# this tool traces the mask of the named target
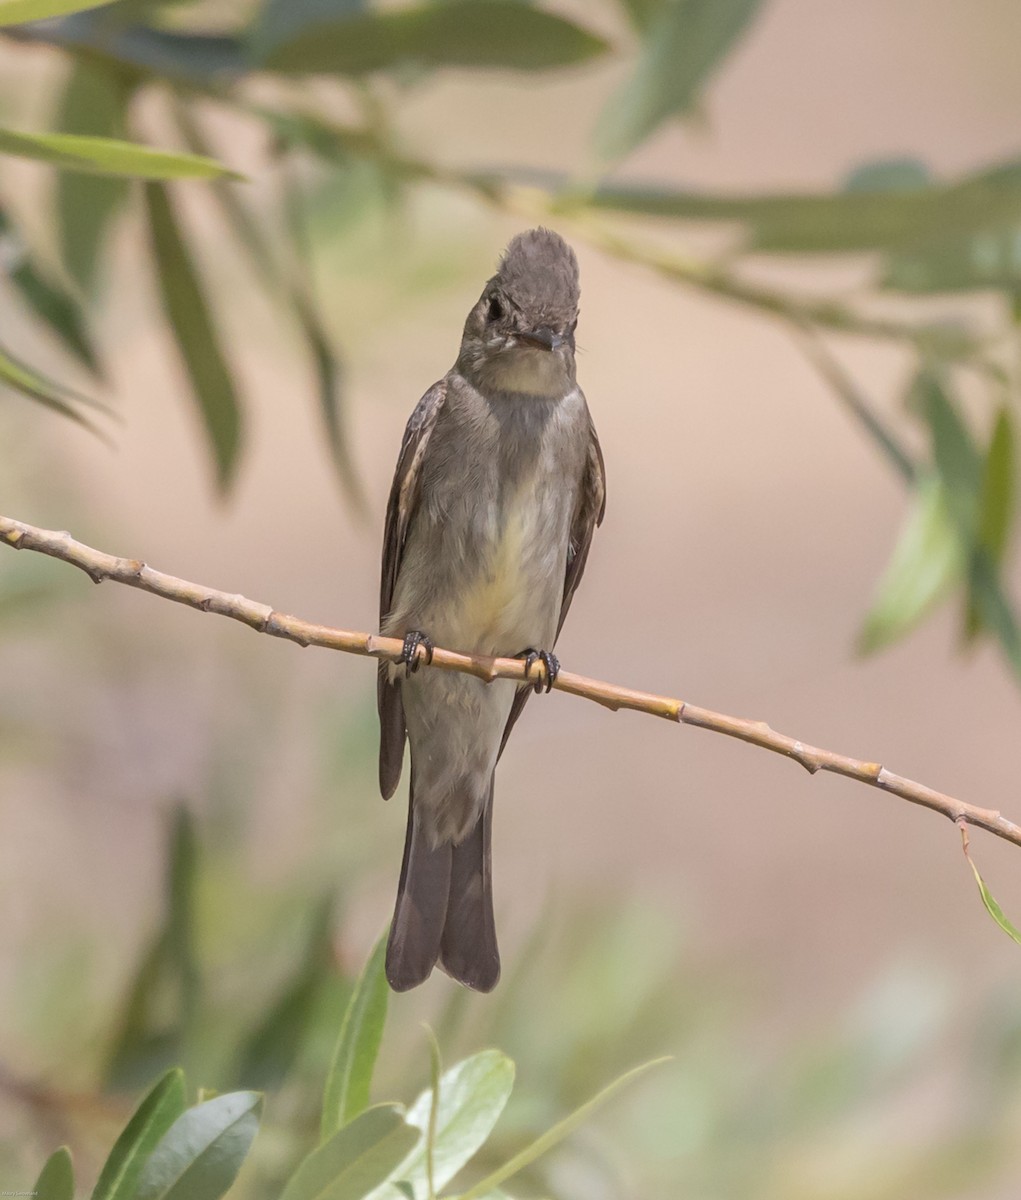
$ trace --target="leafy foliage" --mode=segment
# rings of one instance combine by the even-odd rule
[[[1013,600],[1006,587],[1015,495],[1011,396],[1018,388],[1011,321],[979,333],[963,311],[952,321],[882,319],[841,298],[816,300],[746,282],[740,268],[747,256],[875,255],[874,291],[922,295],[994,289],[1012,306],[1019,285],[1016,246],[1021,226],[1021,165],[1012,159],[943,181],[912,157],[859,165],[831,193],[710,194],[661,181],[620,180],[605,168],[575,178],[507,166],[455,170],[403,150],[398,121],[401,92],[457,70],[482,83],[492,70],[534,74],[627,58],[630,74],[592,124],[594,157],[605,165],[636,149],[668,120],[697,112],[716,73],[755,26],[761,0],[604,0],[605,33],[531,0],[407,0],[395,6],[348,0],[277,1],[226,15],[213,31],[185,6],[165,21],[158,6],[131,0],[91,7],[66,0],[5,0],[0,19],[14,44],[48,43],[68,59],[68,72],[53,134],[0,130],[0,153],[30,154],[54,167],[59,249],[70,289],[6,218],[21,264],[11,280],[24,306],[76,362],[95,376],[104,353],[91,334],[96,287],[117,222],[145,220],[162,313],[185,370],[219,490],[230,490],[243,457],[246,398],[235,380],[206,253],[183,217],[166,179],[213,193],[222,224],[243,248],[255,279],[298,332],[326,445],[351,504],[364,505],[347,431],[344,366],[331,321],[323,312],[313,269],[318,250],[306,219],[322,189],[355,189],[367,171],[378,183],[377,202],[392,206],[420,185],[456,189],[483,204],[514,208],[520,182],[530,185],[529,212],[548,215],[612,253],[651,265],[668,278],[783,320],[798,334],[836,332],[896,341],[913,352],[918,379],[935,379],[949,397],[957,385],[946,368],[963,365],[976,376],[996,417],[998,436],[969,467],[965,428],[941,421],[931,405],[920,410],[932,437],[928,460],[909,455],[851,378],[811,356],[863,432],[892,463],[912,491],[910,519],[859,642],[872,651],[905,635],[943,599],[963,592],[965,638],[990,637],[1021,680],[1021,642]],[[254,205],[240,192],[204,129],[206,111],[217,108],[262,131],[269,145],[258,180],[277,180],[272,202]],[[654,218],[682,235],[688,223],[716,222],[734,233],[721,258],[701,261],[622,238],[613,224],[617,216]],[[80,391],[58,383],[59,370],[41,372],[14,346],[0,350],[0,381],[92,429]],[[138,104],[153,92],[171,103],[184,151],[140,145]],[[304,76],[325,76],[344,88],[357,119],[337,123],[329,107],[287,85]],[[122,176],[149,179],[142,203]]]

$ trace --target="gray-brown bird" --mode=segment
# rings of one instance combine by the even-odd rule
[[[424,982],[438,960],[450,977],[481,992],[493,989],[501,973],[492,901],[491,845],[494,767],[533,687],[504,679],[487,684],[472,676],[440,670],[415,671],[419,647],[437,645],[464,652],[544,661],[548,691],[560,667],[552,651],[584,569],[594,528],[603,517],[605,489],[602,455],[585,399],[575,379],[575,335],[580,297],[576,255],[556,233],[539,228],[515,237],[467,318],[457,362],[421,399],[407,425],[386,511],[379,622],[383,634],[405,638],[402,662],[379,667],[380,791],[388,799],[399,783],[406,735],[411,744],[411,784],[405,850],[385,961],[388,981],[398,991]]]

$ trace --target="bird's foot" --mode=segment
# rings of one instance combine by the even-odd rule
[[[541,661],[545,669],[545,676],[540,676],[534,683],[534,690],[537,694],[543,691],[550,692],[560,672],[560,664],[558,658],[550,651],[529,648],[514,656],[524,660],[524,673],[526,682],[530,682],[529,673],[535,662]]]
[[[396,666],[404,665],[406,669],[406,677],[416,672],[424,660],[428,664],[432,663],[434,648],[432,640],[425,634],[418,630],[408,632],[404,637],[401,655],[396,661]],[[420,656],[418,652],[421,647],[424,653]]]

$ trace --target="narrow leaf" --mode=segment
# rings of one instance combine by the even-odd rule
[[[444,1187],[484,1145],[506,1105],[514,1084],[514,1063],[497,1050],[485,1050],[465,1059],[446,1072],[438,1082],[439,1104],[433,1112],[433,1087],[423,1091],[407,1113],[408,1123],[417,1126],[432,1141],[431,1170],[434,1190]],[[393,1179],[409,1183],[417,1200],[430,1196],[428,1140],[424,1141],[395,1172]]]
[[[1021,944],[1021,933],[1013,923],[1007,918],[1002,909],[989,890],[978,870],[970,854],[967,826],[962,823],[961,827],[963,851],[974,876],[982,902],[986,910],[999,927],[1016,943]]]
[[[858,649],[862,654],[872,653],[900,639],[919,624],[952,590],[962,579],[965,561],[959,537],[947,510],[944,489],[937,477],[930,474],[921,478],[916,487],[912,503],[889,563],[876,590],[876,594],[859,634]]]
[[[1007,407],[1002,407],[997,417],[984,464],[979,498],[978,541],[982,550],[988,557],[993,568],[998,568],[1003,561],[1014,516],[1015,486],[1015,460],[1013,423],[1010,411]],[[964,624],[965,641],[971,641],[983,628],[982,620],[974,595],[969,595]]]
[[[98,362],[95,349],[87,330],[83,312],[77,300],[34,259],[20,234],[12,225],[6,214],[0,209],[0,250],[7,262],[7,278],[26,304],[71,354],[82,364],[94,373],[98,371]]]
[[[295,187],[287,188],[286,203],[291,254],[291,282],[289,292],[292,305],[315,368],[320,412],[333,462],[340,480],[355,510],[364,516],[367,510],[365,496],[351,457],[349,442],[344,425],[342,364],[334,352],[315,304],[314,251],[309,243],[300,198]]]
[[[1014,515],[1016,490],[1016,457],[1014,424],[1011,410],[1004,405],[998,413],[984,465],[980,497],[979,540],[995,562],[1000,562],[1007,546]]]
[[[159,1141],[185,1110],[185,1089],[183,1072],[178,1068],[173,1068],[162,1077],[143,1100],[116,1142],[101,1172],[91,1200],[132,1200],[144,1164]]]
[[[398,1106],[387,1105],[369,1108],[341,1129],[307,1157],[299,1166],[285,1189],[281,1200],[361,1200],[386,1180],[420,1138],[419,1131],[406,1123]]]
[[[99,436],[100,432],[87,416],[83,415],[77,406],[84,405],[94,405],[92,401],[51,380],[22,362],[0,347],[0,384],[6,385],[83,426]]]
[[[558,1123],[499,1168],[460,1195],[459,1200],[478,1200],[530,1165],[573,1132],[589,1118],[595,1110],[606,1102],[619,1091],[650,1069],[670,1060],[665,1057],[651,1061],[633,1069],[618,1078],[563,1120]]]
[[[333,900],[331,896],[323,900],[315,912],[306,948],[293,978],[289,980],[257,1026],[245,1039],[239,1051],[239,1064],[234,1076],[245,1085],[262,1088],[278,1085],[293,1067],[305,1042],[320,997],[334,973],[332,948]]]
[[[44,1166],[32,1191],[21,1194],[34,1197],[38,1200],[74,1200],[74,1175],[71,1157],[67,1147],[62,1147],[51,1155]]]
[[[336,6],[302,5],[304,20],[295,26],[286,6],[274,5],[267,12],[268,19],[253,34],[252,53],[265,67],[290,74],[323,73],[356,76],[413,63],[433,67],[505,68],[523,70],[540,70],[577,63],[605,53],[609,46],[600,38],[568,20],[515,0],[451,0],[442,4],[420,4],[394,9],[352,13]]]
[[[103,7],[113,0],[0,0],[0,27],[53,18],[88,9]]]
[[[649,21],[635,74],[612,96],[602,116],[597,133],[597,146],[605,158],[616,158],[635,148],[668,117],[691,111],[709,77],[745,30],[761,5],[761,0],[670,0]]]
[[[929,428],[936,467],[944,486],[948,510],[968,550],[974,546],[977,534],[982,467],[982,458],[971,434],[946,388],[944,380],[932,370],[922,369],[913,383],[908,402],[921,416]]]
[[[384,970],[386,938],[384,934],[377,942],[357,981],[344,1016],[325,1087],[320,1132],[320,1141],[325,1141],[367,1107],[373,1071],[378,1054],[387,1012],[389,992]]]
[[[156,150],[140,144],[116,139],[64,133],[35,134],[0,128],[0,152],[37,160],[65,169],[110,176],[129,177],[150,180],[195,178],[200,179],[235,174],[218,162],[193,155]]]
[[[187,809],[180,805],[173,814],[168,837],[165,910],[162,924],[144,952],[119,1017],[106,1072],[107,1085],[114,1088],[134,1087],[182,1057],[198,1004],[199,981],[194,948],[193,909],[196,868],[196,839]]]
[[[235,1092],[218,1096],[184,1112],[163,1136],[144,1165],[133,1200],[219,1200],[233,1183],[258,1129],[262,1100],[259,1094],[252,1092]]]
[[[58,242],[63,263],[69,275],[87,293],[91,292],[97,280],[97,267],[111,226],[129,193],[130,182],[122,178],[104,177],[73,171],[59,171],[54,176]],[[122,139],[126,133],[125,112],[131,90],[121,77],[100,65],[82,58],[74,60],[53,119],[53,126],[69,133]]]
[[[225,491],[232,479],[241,445],[242,421],[235,387],[221,350],[209,306],[165,187],[152,182],[145,187],[154,266],[164,311],[173,330],[180,355],[187,371],[213,456],[220,488]]]

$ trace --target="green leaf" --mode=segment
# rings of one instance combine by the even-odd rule
[[[640,32],[644,32],[648,29],[656,15],[661,11],[670,0],[619,0],[620,4],[633,26]]]
[[[1012,412],[1007,406],[1003,406],[997,416],[984,464],[980,493],[979,540],[994,562],[999,563],[1003,558],[1014,516],[1016,491],[1016,444]]]
[[[293,186],[288,186],[286,195],[287,223],[290,234],[291,260],[291,278],[289,298],[315,369],[320,413],[333,463],[339,479],[356,511],[364,516],[367,510],[364,492],[353,463],[344,423],[342,363],[334,352],[315,303],[314,250],[307,235],[300,197]]]
[[[1014,516],[1015,488],[1015,458],[1013,422],[1010,410],[1005,405],[998,414],[984,463],[979,497],[978,542],[994,568],[998,568],[1003,561]],[[966,642],[975,637],[982,629],[981,617],[974,597],[970,596],[966,611],[964,633]]]
[[[865,654],[873,653],[900,639],[919,624],[953,589],[963,578],[965,560],[956,528],[948,513],[944,488],[936,476],[928,473],[918,481],[911,507],[858,638],[858,650]]]
[[[145,1163],[133,1200],[219,1200],[234,1182],[258,1129],[262,1098],[256,1092],[235,1092],[215,1097],[184,1112],[163,1136]]]
[[[844,191],[849,193],[858,192],[901,192],[924,189],[932,185],[932,177],[927,166],[919,160],[911,158],[893,158],[863,163],[850,173],[844,185]]]
[[[596,137],[598,148],[605,158],[617,158],[635,148],[668,117],[690,112],[712,73],[744,32],[759,8],[762,0],[670,0],[649,21],[635,74],[612,96],[601,117]]]
[[[828,193],[767,193],[742,196],[685,191],[654,184],[606,184],[583,198],[598,208],[686,220],[736,222],[748,227],[748,248],[760,253],[854,253],[868,251],[902,251],[938,247],[952,240],[984,231],[1007,228],[1021,221],[1021,161],[1012,161],[950,183],[937,182],[924,187],[901,174],[901,186],[895,189],[862,188]]]
[[[912,385],[908,402],[910,407],[919,413],[929,430],[932,442],[935,464],[945,490],[947,506],[967,549],[976,545],[982,468],[982,457],[969,430],[953,402],[942,377],[932,370],[922,368]]]
[[[152,252],[163,308],[174,334],[179,352],[186,369],[213,456],[220,488],[225,491],[232,479],[241,447],[242,421],[235,387],[221,350],[209,306],[165,187],[154,182],[145,186]]]
[[[965,839],[964,852],[977,884],[982,902],[987,912],[1001,929],[1016,943],[1021,944],[1021,933],[1013,923],[1007,918],[1002,909],[989,890],[970,855],[967,843]]]
[[[85,58],[108,70],[112,67],[130,86],[164,78],[184,88],[195,87],[206,95],[211,87],[232,82],[252,69],[240,41],[230,35],[188,33],[139,25],[121,28],[113,24],[101,13],[78,13],[53,26],[43,26],[24,32],[31,40],[60,47],[79,59]]]
[[[605,1103],[616,1093],[653,1067],[670,1060],[664,1057],[643,1064],[625,1073],[595,1095],[588,1101],[490,1174],[460,1195],[459,1200],[480,1200],[514,1175],[526,1168],[568,1136],[588,1119],[596,1109]]]
[[[48,19],[65,15],[87,9],[102,7],[112,2],[112,0],[0,0],[0,27]]]
[[[144,953],[121,1012],[106,1069],[107,1086],[119,1089],[134,1087],[180,1059],[198,1007],[199,978],[194,949],[194,917],[193,913],[197,850],[194,830],[188,810],[180,805],[174,812],[169,831],[167,860],[166,907],[162,925]]]
[[[368,1108],[308,1156],[299,1166],[285,1189],[281,1200],[360,1200],[388,1178],[421,1136],[418,1130],[405,1123],[401,1109],[393,1104]]]
[[[92,1195],[92,1200],[132,1200],[144,1165],[156,1145],[185,1110],[185,1088],[183,1071],[174,1067],[162,1077],[143,1100],[118,1138],[102,1170]]]
[[[0,346],[0,383],[13,389],[72,420],[100,436],[100,432],[90,419],[79,411],[78,405],[95,406],[94,402],[49,379],[16,358]]]
[[[373,1071],[378,1054],[387,1013],[389,990],[385,975],[386,934],[377,942],[357,981],[342,1022],[330,1069],[325,1084],[320,1134],[320,1140],[325,1141],[367,1107]]]
[[[88,294],[96,283],[98,263],[111,225],[128,196],[130,184],[127,180],[91,175],[75,171],[60,171],[55,174],[57,234],[62,260],[69,275]],[[53,120],[54,127],[73,134],[123,138],[126,131],[125,112],[131,91],[116,74],[85,59],[75,59],[73,63]]]
[[[314,915],[306,948],[296,973],[240,1048],[236,1078],[248,1086],[263,1088],[277,1085],[288,1075],[299,1055],[323,989],[333,975],[333,895],[322,901]]]
[[[33,1190],[21,1194],[34,1196],[38,1200],[74,1200],[74,1172],[70,1153],[67,1147],[61,1147],[50,1156],[43,1168]]]
[[[98,362],[95,349],[87,330],[83,313],[76,299],[38,263],[33,258],[20,234],[12,225],[6,214],[0,208],[0,246],[7,261],[6,273],[9,280],[27,306],[41,319],[60,342],[79,362],[94,373],[98,372]]]
[[[445,1072],[439,1082],[439,1103],[433,1117],[433,1088],[425,1089],[408,1111],[407,1122],[422,1130],[426,1139],[432,1138],[432,1178],[435,1189],[443,1188],[486,1142],[506,1104],[514,1084],[514,1064],[507,1056],[493,1049],[477,1053]],[[428,1140],[424,1141],[395,1171],[391,1185],[378,1195],[378,1200],[387,1200],[396,1195],[392,1184],[399,1180],[410,1185],[416,1200],[430,1196]]]
[[[289,6],[271,5],[252,37],[252,54],[264,67],[290,74],[324,73],[356,76],[401,67],[409,63],[433,67],[505,68],[523,70],[540,70],[577,63],[605,53],[609,47],[602,39],[570,21],[516,0],[453,0],[443,4],[422,4],[371,12],[337,12],[336,6],[302,5],[300,22],[292,22]]]
[[[33,134],[0,128],[0,152],[45,162],[63,169],[107,176],[128,177],[150,180],[195,178],[200,179],[235,174],[217,162],[192,155],[156,150],[140,144],[116,139],[64,133]]]

